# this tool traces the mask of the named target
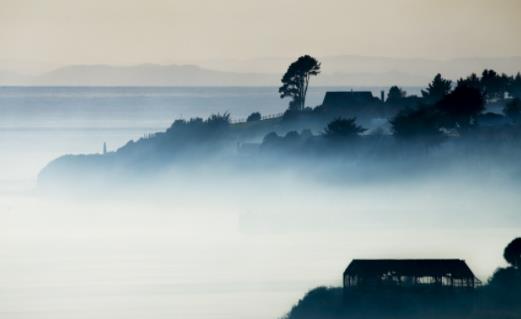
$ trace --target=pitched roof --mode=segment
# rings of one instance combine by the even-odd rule
[[[390,273],[403,276],[414,276],[418,277],[423,276],[443,276],[450,275],[454,278],[475,278],[473,273],[464,260],[456,259],[379,259],[375,260],[359,259],[354,259],[345,270],[344,275],[356,275],[366,277],[378,277]]]
[[[366,103],[374,101],[376,98],[372,94],[372,92],[368,91],[330,91],[326,93],[322,105],[335,106],[343,106],[347,104],[351,104]]]

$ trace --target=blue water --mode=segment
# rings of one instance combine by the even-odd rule
[[[205,117],[213,113],[221,112],[230,112],[233,119],[241,119],[258,110],[265,115],[280,113],[286,109],[288,101],[280,99],[276,87],[0,87],[0,128],[142,128],[160,128],[168,126],[174,119],[198,116]],[[358,89],[370,90],[378,96],[381,89],[387,88],[311,87],[308,93],[307,106],[315,106],[320,104],[326,91]],[[414,93],[419,90],[413,88],[409,92]]]
[[[287,107],[288,100],[279,98],[277,87],[0,87],[0,147],[3,156],[0,157],[0,191],[6,184],[10,188],[21,180],[33,184],[40,169],[53,159],[63,154],[80,153],[95,153],[100,151],[103,143],[107,143],[109,150],[117,149],[129,140],[139,138],[143,135],[167,129],[176,118],[206,117],[213,113],[229,112],[233,120],[243,120],[252,112],[260,112],[264,115],[277,114],[284,111]],[[344,87],[311,87],[308,92],[307,101],[308,106],[320,105],[327,90],[371,90],[375,96],[379,96],[379,92],[388,88],[374,87],[368,88]],[[408,93],[417,94],[420,88],[407,88]]]
[[[0,92],[0,127],[20,128],[35,127],[56,128],[101,127],[105,128],[140,127],[164,127],[170,124],[174,119],[201,116],[205,117],[215,112],[230,112],[234,118],[242,118],[254,111],[260,111],[264,113],[278,113],[283,111],[287,102],[278,97],[276,88],[188,88],[166,87],[1,87]],[[321,92],[313,92],[310,96],[310,102],[319,103]]]

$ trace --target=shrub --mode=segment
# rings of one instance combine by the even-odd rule
[[[324,132],[325,137],[331,139],[351,139],[357,137],[366,131],[366,129],[356,124],[356,118],[350,118],[346,119],[342,118],[337,118],[328,124]]]
[[[258,112],[254,112],[250,114],[247,118],[247,122],[252,122],[261,120],[261,114]]]

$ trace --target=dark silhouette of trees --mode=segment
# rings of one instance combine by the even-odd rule
[[[449,128],[459,128],[466,129],[475,123],[476,117],[485,109],[485,102],[483,96],[479,90],[471,87],[460,86],[440,100],[436,105],[439,110],[443,112],[445,121],[444,124]]]
[[[428,144],[436,144],[440,142],[445,138],[445,134],[441,130],[441,117],[439,112],[435,107],[429,106],[421,106],[415,109],[408,109],[400,111],[390,122],[393,135],[397,138],[402,140],[417,141],[422,141]]]
[[[441,100],[441,99],[451,91],[452,81],[445,79],[438,73],[434,78],[432,82],[428,85],[427,89],[421,91],[424,101],[428,104],[434,104]]]
[[[521,294],[521,271],[513,267],[508,267],[506,268],[498,268],[488,282],[483,291],[483,295],[484,305],[489,313],[505,313],[518,314],[515,316],[507,316],[504,318],[516,318],[521,309],[521,303],[518,301]]]
[[[315,76],[319,74],[321,65],[316,59],[308,55],[305,55],[298,58],[298,60],[292,63],[282,78],[282,86],[279,88],[280,98],[290,97],[292,99],[289,105],[289,109],[292,110],[300,111],[304,109],[306,96],[311,76]]]
[[[226,112],[222,114],[219,113],[210,115],[206,120],[198,117],[187,120],[182,119],[174,121],[174,123],[166,130],[165,134],[168,138],[164,140],[171,144],[184,145],[194,144],[193,140],[212,140],[224,138],[229,132],[231,121],[230,114]],[[158,136],[156,142],[162,139]]]
[[[511,78],[508,88],[508,90],[511,96],[521,99],[521,73],[517,73],[514,77]]]
[[[481,91],[483,90],[481,82],[481,79],[474,73],[471,74],[471,75],[466,78],[462,78],[457,81],[457,83],[456,87],[468,87],[478,89]]]
[[[288,131],[284,137],[285,141],[290,143],[294,143],[298,142],[300,138],[300,134],[296,131],[292,130],[294,131]]]
[[[500,75],[493,70],[484,70],[482,74],[481,83],[483,89],[487,98],[490,99],[503,99],[505,94],[508,90],[509,78],[504,74]]]
[[[514,76],[509,76],[505,74],[498,74],[497,71],[485,69],[482,73],[480,77],[473,73],[466,78],[459,79],[456,87],[464,86],[479,89],[487,100],[503,100],[507,92],[514,97],[521,97],[521,74],[519,73]]]
[[[511,312],[518,314],[521,309],[521,304],[519,301],[519,297],[521,294],[521,238],[516,238],[509,243],[504,250],[503,258],[512,266],[504,268],[498,268],[488,282],[484,290],[484,298],[489,309],[503,313]]]
[[[276,142],[280,137],[276,132],[269,132],[263,139],[263,144],[268,144]]]
[[[521,237],[518,237],[513,240],[505,247],[503,255],[506,261],[514,267],[518,269],[521,265]]]
[[[402,99],[406,97],[407,93],[403,90],[397,86],[393,86],[389,89],[388,96],[386,102],[386,103],[391,104],[399,104],[402,100]]]
[[[305,130],[300,133],[294,130],[290,130],[285,135],[281,136],[274,132],[269,133],[265,136],[261,145],[260,146],[262,150],[274,151],[278,152],[291,153],[295,153],[302,152],[309,149],[306,146],[308,141],[313,138],[311,131]]]
[[[248,122],[252,122],[261,120],[261,114],[258,112],[254,112],[252,113],[248,116],[246,121]]]
[[[520,124],[521,122],[521,100],[518,98],[514,98],[506,104],[503,110],[503,113],[510,119],[512,123],[516,124]]]
[[[356,118],[337,118],[329,123],[326,128],[324,132],[324,136],[329,139],[336,140],[352,139],[358,136],[366,131],[366,129],[356,124]]]
[[[231,123],[231,118],[230,113],[226,112],[222,114],[220,113],[210,115],[206,121],[207,126],[211,128],[223,128],[228,127]]]

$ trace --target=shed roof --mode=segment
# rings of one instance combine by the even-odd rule
[[[344,275],[354,276],[354,275],[366,277],[371,276],[375,277],[390,273],[403,276],[414,276],[418,277],[425,276],[450,276],[454,278],[475,278],[473,273],[464,260],[456,259],[378,259],[374,260],[362,259],[354,259],[345,270]]]

